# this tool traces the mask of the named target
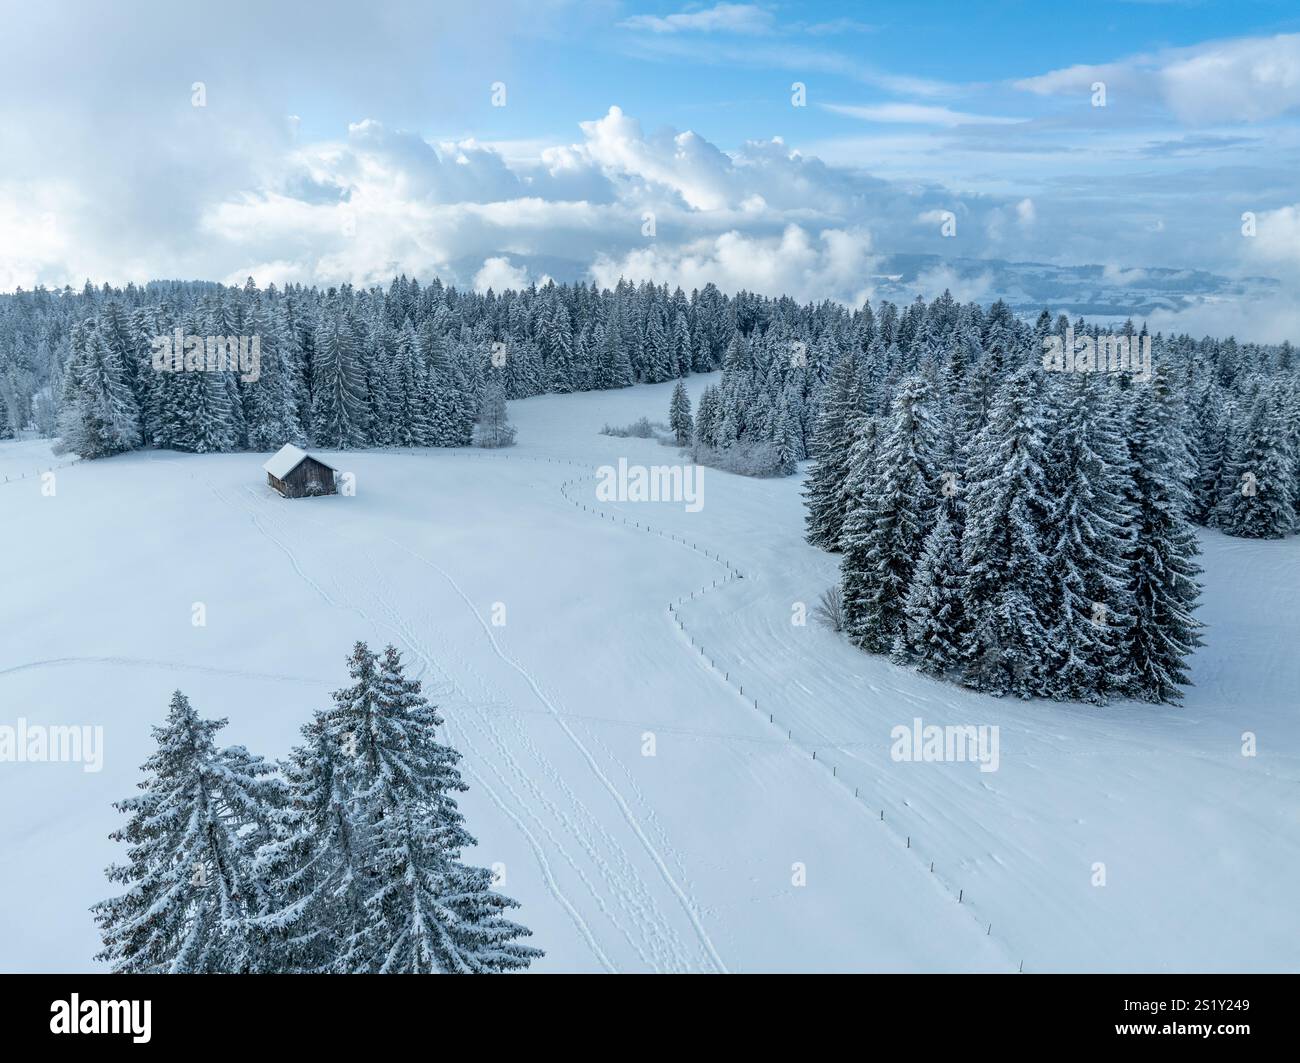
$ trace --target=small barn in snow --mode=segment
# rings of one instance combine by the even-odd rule
[[[313,457],[299,447],[287,444],[262,466],[267,473],[269,485],[286,498],[309,497],[336,493],[336,468]]]

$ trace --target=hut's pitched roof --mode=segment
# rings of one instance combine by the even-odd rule
[[[339,471],[335,467],[309,454],[300,448],[291,444],[287,444],[263,465],[264,470],[278,480],[282,480],[300,464],[309,457],[335,472]]]

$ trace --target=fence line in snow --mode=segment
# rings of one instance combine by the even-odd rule
[[[618,517],[621,523],[637,530],[642,530],[676,542],[726,567],[727,575],[720,584],[717,580],[668,604],[668,614],[693,649],[698,649],[700,656],[716,674],[759,714],[768,716],[768,724],[779,730],[787,730],[787,741],[799,745],[793,738],[793,728],[777,721],[774,712],[762,710],[756,696],[745,694],[743,684],[731,678],[731,669],[719,666],[718,661],[689,630],[682,619],[678,607],[718,588],[745,577],[729,561],[676,534],[655,529],[624,517]],[[961,905],[969,909],[976,908],[964,897],[964,887],[955,885],[935,871],[936,860],[929,860],[929,872],[936,875],[936,881]],[[580,502],[569,494],[569,488],[579,482],[575,479],[562,482],[561,494],[572,504],[588,512],[598,513],[602,518],[615,520],[596,508]],[[838,780],[838,765],[819,756],[814,746],[810,751],[812,760],[830,770],[832,779]],[[986,936],[991,936],[992,923],[972,911],[979,925],[986,926]],[[860,786],[853,786],[853,797],[871,807]],[[911,846],[912,834],[903,834],[905,850],[919,852]],[[879,808],[879,822],[886,823],[884,806]],[[1023,974],[1024,963],[1022,959],[1017,970]],[[569,461],[573,466],[582,467],[580,463]]]
[[[36,467],[32,473],[23,473],[16,475],[4,474],[3,483],[11,483],[37,476],[73,465],[80,463],[82,459],[78,458],[45,468]]]

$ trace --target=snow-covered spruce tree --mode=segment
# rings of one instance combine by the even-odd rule
[[[599,348],[596,354],[598,386],[605,388],[621,388],[635,384],[635,375],[628,351],[624,343],[623,334],[617,322],[610,322],[606,327],[603,346]]]
[[[388,405],[393,418],[392,445],[400,447],[415,447],[424,445],[430,430],[421,396],[424,390],[424,374],[419,362],[417,338],[409,317],[403,323],[398,332],[389,382],[389,394]]]
[[[646,322],[646,381],[653,383],[662,382],[674,377],[674,358],[667,326],[662,309],[656,305],[649,312]]]
[[[1042,462],[1045,442],[1042,414],[1043,373],[1031,364],[1006,378],[995,394],[988,422],[971,444],[966,471],[966,519],[962,539],[962,562],[966,572],[965,601],[970,623],[964,680],[971,687],[999,695],[1009,692],[1025,698],[1043,693],[1043,673],[1049,650],[1049,636],[1043,619],[1051,613],[1043,545],[1044,528],[1050,508]]]
[[[720,399],[716,385],[708,385],[701,394],[695,417],[695,445],[707,448],[717,448],[720,437],[721,418]]]
[[[961,542],[965,518],[962,478],[961,430],[958,412],[940,405],[937,411],[941,434],[934,462],[940,471],[939,497],[935,522],[927,535],[905,600],[903,625],[891,651],[896,662],[916,664],[926,674],[959,676],[969,637],[969,622],[964,599],[966,574],[962,563]],[[941,403],[952,393],[938,390]]]
[[[1294,530],[1296,521],[1296,498],[1295,469],[1287,407],[1281,387],[1274,386],[1263,390],[1256,398],[1244,423],[1234,435],[1228,468],[1231,487],[1218,501],[1214,513],[1214,524],[1227,534],[1251,538],[1282,538]]]
[[[1044,692],[1057,699],[1100,702],[1128,686],[1124,656],[1133,614],[1127,557],[1133,547],[1132,515],[1124,498],[1128,472],[1128,454],[1117,420],[1107,402],[1108,383],[1088,373],[1066,374],[1051,391],[1053,403],[1045,461],[1050,505],[1042,539],[1046,560],[1051,612],[1044,617],[1052,641]]]
[[[1188,685],[1186,658],[1200,642],[1198,622],[1193,615],[1201,589],[1196,578],[1201,571],[1194,559],[1200,551],[1187,512],[1190,501],[1185,483],[1177,470],[1178,441],[1172,438],[1174,419],[1167,409],[1172,403],[1167,372],[1161,365],[1150,383],[1134,385],[1128,424],[1128,503],[1133,515],[1134,538],[1126,559],[1129,571],[1133,619],[1125,638],[1129,695],[1153,702],[1171,702],[1181,699],[1180,686]]]
[[[824,392],[814,431],[810,456],[815,459],[804,489],[807,509],[805,520],[807,542],[824,549],[837,550],[844,520],[843,488],[848,472],[850,420],[854,411],[851,404],[858,369],[853,357],[843,356],[835,364]]]
[[[673,432],[678,446],[687,446],[692,440],[694,433],[690,401],[684,383],[678,381],[672,393],[669,411],[669,427]]]
[[[673,373],[679,377],[685,377],[690,373],[692,364],[692,340],[687,315],[683,310],[678,310],[674,317],[672,347]]]
[[[851,584],[853,589],[849,633],[854,642],[871,652],[888,653],[903,628],[903,609],[915,566],[932,525],[939,497],[940,479],[935,461],[939,448],[939,427],[935,419],[930,385],[923,376],[915,375],[905,381],[882,428],[877,441],[874,475],[864,486],[864,497],[859,509],[845,523],[844,587],[847,606]]]
[[[173,444],[176,448],[197,453],[210,453],[227,451],[237,446],[238,430],[227,372],[186,372],[173,393],[181,399],[182,414]]]
[[[453,349],[450,367],[449,379],[447,436],[444,445],[451,446],[467,446],[473,443],[475,426],[479,413],[479,400],[471,376],[466,370],[466,361],[464,349],[458,346]]]
[[[874,523],[873,494],[877,458],[876,445],[880,430],[880,418],[867,416],[860,419],[854,426],[853,440],[849,450],[849,464],[843,489],[843,507],[845,514],[839,545],[841,553],[840,576],[846,632],[852,633],[859,624],[863,623],[870,589],[868,581],[869,532]]]
[[[959,673],[969,637],[969,627],[964,598],[964,572],[961,555],[960,526],[953,518],[954,508],[946,503],[941,506],[935,523],[927,536],[903,605],[903,626],[893,645],[893,659],[914,664],[924,673],[940,676]]]
[[[253,319],[254,335],[259,336],[260,362],[258,379],[245,385],[249,446],[255,450],[275,450],[287,443],[304,444],[306,435],[297,415],[301,400],[298,373],[284,318],[274,314],[262,304],[256,310]]]
[[[516,941],[530,931],[504,918],[503,912],[517,903],[491,890],[491,872],[461,863],[461,850],[476,843],[464,828],[453,794],[467,789],[456,767],[460,754],[434,740],[443,720],[421,694],[419,681],[405,678],[397,650],[389,646],[381,659],[358,642],[348,663],[353,684],[337,693],[326,724],[332,737],[355,751],[345,761],[354,819],[365,842],[365,923],[346,945],[355,962],[351,970],[387,973],[483,973],[523,968],[543,953]]]
[[[329,314],[316,333],[312,369],[312,411],[311,436],[317,445],[340,449],[366,445],[367,437],[364,379],[355,360],[355,339],[351,322],[340,314]]]
[[[1213,524],[1215,508],[1219,500],[1219,486],[1224,478],[1224,467],[1227,460],[1227,421],[1223,408],[1223,394],[1212,381],[1202,386],[1192,406],[1192,428],[1195,434],[1196,474],[1192,487],[1191,519],[1206,526]]]
[[[268,811],[283,802],[283,787],[272,775],[273,768],[241,747],[218,750],[213,737],[228,721],[201,719],[179,690],[172,697],[165,725],[153,729],[158,748],[143,764],[142,794],[114,804],[129,817],[126,826],[109,836],[128,845],[128,863],[109,866],[107,878],[128,887],[125,893],[92,906],[105,948],[96,956],[120,973],[216,973],[260,970],[264,967],[247,921],[269,900],[252,866],[255,847],[265,841]]]
[[[359,822],[344,758],[355,754],[355,736],[336,734],[329,726],[329,712],[319,712],[302,730],[304,742],[294,748],[282,767],[287,789],[286,801],[271,813],[270,836],[257,852],[254,872],[277,887],[272,906],[249,920],[250,929],[271,969],[283,972],[320,973],[346,973],[364,966],[365,895],[372,876],[366,868],[366,837]]]
[[[798,468],[797,464],[800,455],[799,432],[794,414],[788,406],[783,405],[775,411],[772,441],[772,471],[779,476],[795,475]]]
[[[547,364],[546,391],[554,393],[567,393],[574,390],[573,372],[571,363],[574,349],[573,331],[569,314],[562,303],[557,303],[542,333],[542,351]]]
[[[126,379],[126,369],[105,338],[97,329],[85,333],[83,349],[76,354],[68,367],[62,408],[59,419],[59,429],[66,448],[86,458],[103,457],[133,449],[140,444],[139,407]]]

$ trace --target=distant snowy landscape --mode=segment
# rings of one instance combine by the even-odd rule
[[[465,858],[492,870],[544,954],[533,971],[911,971],[1296,970],[1300,923],[1293,885],[1300,870],[1300,624],[1292,604],[1300,578],[1300,538],[1247,541],[1201,528],[1204,645],[1190,657],[1193,683],[1180,706],[1112,701],[1106,706],[986,697],[864,653],[818,623],[793,621],[838,579],[838,558],[805,543],[801,475],[763,480],[703,469],[703,504],[606,502],[597,497],[598,468],[625,460],[650,466],[679,460],[656,440],[602,436],[602,426],[665,418],[673,383],[511,401],[519,444],[509,449],[312,451],[354,477],[355,494],[288,502],[266,486],[262,454],[142,450],[56,469],[52,492],[37,472],[71,461],[35,441],[0,441],[0,692],[12,718],[104,725],[102,771],[75,764],[8,763],[1,775],[0,965],[11,971],[89,970],[100,939],[88,907],[112,891],[101,870],[122,855],[107,835],[121,824],[111,804],[132,793],[173,689],[182,688],[201,717],[230,717],[220,739],[278,759],[346,677],[345,659],[356,639],[394,644],[441,714],[470,790],[457,798],[478,844]],[[972,763],[904,763],[891,756],[893,728],[923,725],[997,726],[1001,739],[996,772]],[[686,379],[693,404],[718,374]],[[1257,756],[1243,756],[1244,732],[1257,736]]]

